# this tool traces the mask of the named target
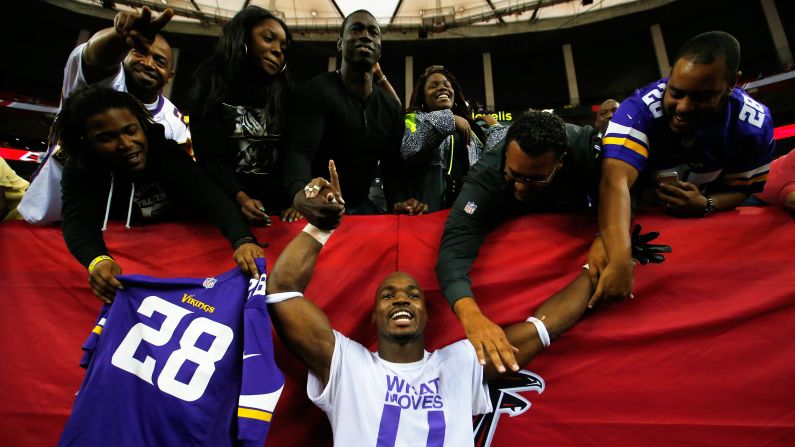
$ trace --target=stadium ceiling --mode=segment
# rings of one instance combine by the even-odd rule
[[[177,14],[168,27],[177,32],[198,33],[214,33],[236,13],[249,5],[259,6],[273,11],[284,19],[297,36],[336,36],[343,18],[352,11],[365,8],[376,17],[384,29],[385,39],[412,31],[435,37],[468,37],[505,34],[543,29],[563,28],[657,7],[675,0],[45,0],[45,1],[85,13],[111,17],[116,11],[139,10],[143,5],[159,12],[170,6]]]

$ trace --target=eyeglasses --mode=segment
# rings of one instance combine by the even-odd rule
[[[561,165],[561,163],[566,154],[564,151],[549,174],[545,176],[533,176],[527,177],[518,175],[512,172],[507,166],[504,168],[504,172],[506,179],[510,183],[531,184],[539,186],[544,186],[551,182],[558,169]]]

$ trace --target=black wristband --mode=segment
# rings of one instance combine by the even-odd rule
[[[710,195],[705,195],[706,201],[707,202],[705,208],[703,215],[703,216],[707,216],[715,212],[716,208],[715,202]]]
[[[234,242],[233,247],[236,250],[241,246],[248,243],[252,243],[256,244],[257,240],[252,236],[246,236],[240,238]]]

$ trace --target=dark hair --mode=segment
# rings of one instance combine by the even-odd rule
[[[516,141],[525,153],[532,156],[539,156],[553,149],[558,156],[564,152],[568,144],[564,121],[555,114],[536,110],[530,110],[525,112],[513,121],[507,132],[505,142]]]
[[[740,44],[731,34],[720,31],[712,31],[700,34],[688,40],[680,50],[673,62],[674,66],[679,59],[686,58],[698,64],[710,64],[719,58],[723,58],[725,65],[725,75],[728,82],[733,85],[739,68],[740,54]]]
[[[287,105],[287,95],[293,90],[287,69],[273,76],[258,76],[249,64],[246,45],[251,37],[251,30],[263,21],[269,19],[278,22],[285,31],[288,49],[292,42],[292,35],[284,21],[266,9],[255,6],[248,6],[236,14],[224,27],[213,54],[199,66],[194,75],[194,87],[190,96],[190,112],[204,117],[213,106],[227,100],[229,96],[238,96],[253,106],[265,108],[266,115],[274,120],[270,125],[278,128],[283,124],[285,109]]]
[[[372,18],[377,20],[373,14],[369,11],[364,9],[360,9],[355,11],[354,11],[346,16],[343,21],[340,30],[339,34],[341,37],[344,33],[345,28],[350,18],[351,17],[355,14],[364,13],[370,15]],[[379,27],[380,29],[380,24]]]
[[[85,161],[94,153],[86,136],[87,120],[91,117],[111,109],[126,109],[135,115],[148,139],[154,132],[155,127],[160,125],[155,123],[150,113],[140,101],[128,93],[114,90],[107,87],[96,85],[92,85],[78,89],[66,99],[53,124],[53,133],[60,141],[61,149],[60,153],[62,158],[66,160],[71,159],[81,162]]]
[[[484,145],[486,142],[486,138],[482,128],[472,119],[472,111],[466,98],[460,83],[453,74],[442,66],[433,65],[427,68],[420,76],[410,97],[408,108],[408,112],[424,111],[428,111],[424,91],[428,78],[432,75],[437,73],[443,75],[450,83],[454,92],[454,102],[451,108],[453,114],[464,118],[469,122],[472,130]]]

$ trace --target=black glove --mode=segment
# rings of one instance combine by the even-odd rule
[[[673,250],[670,245],[656,244],[650,244],[649,242],[657,238],[660,233],[656,231],[641,234],[641,225],[636,223],[631,235],[632,257],[642,265],[650,263],[661,263],[666,259],[661,253],[669,253]]]

